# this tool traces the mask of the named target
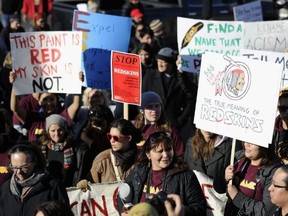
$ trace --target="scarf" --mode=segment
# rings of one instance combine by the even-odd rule
[[[128,170],[129,170],[130,167],[135,163],[135,159],[137,155],[137,147],[134,147],[134,148],[127,150],[129,151],[121,152],[116,151],[118,152],[112,150],[112,152],[116,159],[116,166],[120,166],[121,168],[124,172]]]
[[[35,172],[28,178],[22,181],[19,181],[19,180],[15,174],[12,175],[10,183],[10,189],[11,193],[15,195],[21,199],[22,200],[29,194],[35,185],[39,182],[45,177],[47,176],[47,173],[45,172]]]
[[[66,143],[68,142],[60,143],[56,143],[52,142],[47,145],[49,149],[53,150],[54,151],[63,151],[64,156],[64,160],[63,167],[65,169],[70,169],[72,167],[74,155],[74,152],[72,147],[66,147]]]

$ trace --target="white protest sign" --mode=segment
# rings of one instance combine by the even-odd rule
[[[120,182],[115,182],[113,183],[89,184],[90,189],[85,192],[81,191],[80,189],[75,187],[67,188],[67,192],[69,197],[70,202],[70,206],[75,216],[91,215],[104,216],[118,216],[119,214],[117,208],[116,199]]]
[[[275,119],[275,114],[277,107],[279,88],[282,72],[282,66],[278,64],[247,59],[243,57],[230,56],[207,52],[202,57],[202,64],[199,79],[199,83],[195,115],[195,123],[197,127],[205,130],[230,137],[236,139],[256,144],[261,146],[268,147],[268,143],[271,143]]]
[[[276,21],[253,22],[244,23],[245,29],[245,33],[244,48],[248,49],[259,50],[265,50],[269,51],[284,52],[287,47],[288,49],[288,24],[287,20],[280,20]]]
[[[10,39],[13,69],[15,70],[17,78],[14,84],[16,95],[20,95],[29,94],[35,92],[69,93],[80,94],[82,83],[79,79],[79,73],[81,69],[82,41],[82,32],[59,32],[37,32],[15,33],[10,33]]]
[[[205,51],[209,51],[218,53],[239,56],[239,49],[243,48],[244,42],[244,29],[243,22],[227,21],[213,21],[201,20],[179,17],[177,17],[177,39],[179,51],[181,58],[181,70],[189,72],[199,72],[201,64],[201,56]]]
[[[259,21],[263,21],[263,17],[262,10],[261,1],[259,0],[258,1],[248,2],[250,3],[243,4],[233,7],[234,20],[237,21],[252,22]]]
[[[272,62],[278,64],[282,66],[282,76],[280,85],[280,89],[288,87],[288,53],[284,53],[268,51],[256,50],[245,49],[241,49],[240,51],[240,55],[249,59],[251,59],[268,62]]]
[[[225,193],[223,194],[221,194],[217,193],[213,187],[213,179],[212,179],[203,173],[199,172],[200,171],[193,170],[195,174],[197,177],[202,189],[203,194],[206,199],[208,205],[207,208],[207,216],[223,216],[224,214],[225,206],[228,199],[228,198]]]

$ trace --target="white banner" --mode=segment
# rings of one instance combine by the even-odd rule
[[[224,214],[225,206],[228,199],[228,198],[224,192],[224,194],[220,194],[215,191],[213,187],[213,179],[212,179],[203,173],[202,173],[198,171],[194,170],[194,172],[196,175],[201,186],[203,194],[206,199],[207,203],[207,216],[223,216]]]
[[[71,208],[75,216],[114,216],[119,216],[119,213],[117,209],[116,196],[117,198],[118,188],[121,182],[116,182],[112,183],[94,184],[89,184],[89,189],[85,192],[81,191],[80,189],[75,187],[67,188],[67,192],[69,197],[70,203]]]

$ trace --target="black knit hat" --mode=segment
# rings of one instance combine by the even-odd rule
[[[175,63],[176,59],[175,54],[173,50],[173,49],[167,47],[160,49],[160,50],[156,56],[156,59],[160,59],[165,61],[169,63]]]

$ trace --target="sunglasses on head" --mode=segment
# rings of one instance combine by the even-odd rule
[[[122,138],[128,137],[128,135],[120,135],[116,136],[118,135],[113,135],[109,133],[107,133],[107,137],[110,141],[113,137],[113,140],[117,142]]]
[[[163,131],[159,132],[155,132],[149,135],[148,140],[149,142],[153,143],[157,143],[162,140],[167,139],[171,140],[171,136],[170,133],[166,132],[162,132]]]

